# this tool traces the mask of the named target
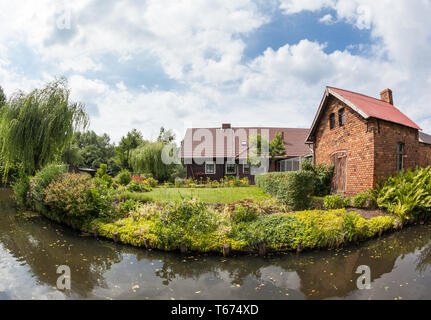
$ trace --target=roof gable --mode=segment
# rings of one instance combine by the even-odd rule
[[[331,95],[343,102],[359,114],[366,119],[375,118],[395,123],[416,129],[421,131],[421,128],[409,118],[394,106],[387,102],[361,94],[333,87],[327,87],[325,93],[318,110],[308,137],[306,142],[311,142],[310,138],[314,132],[318,122],[319,122],[321,114],[328,98]]]

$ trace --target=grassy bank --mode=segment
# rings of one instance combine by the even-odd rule
[[[190,199],[194,198],[209,204],[225,204],[239,201],[245,199],[251,199],[255,201],[261,201],[270,199],[271,197],[263,192],[263,190],[257,187],[236,187],[232,188],[157,188],[143,195],[152,201],[161,202],[179,201],[183,199]]]

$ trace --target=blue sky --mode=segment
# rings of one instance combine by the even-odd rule
[[[389,86],[394,92],[395,104],[426,131],[431,132],[430,90],[431,80],[431,43],[430,2],[399,0],[396,6],[389,0],[240,0],[236,1],[216,0],[130,0],[116,1],[84,0],[74,3],[50,0],[23,0],[16,3],[0,2],[0,84],[9,95],[18,90],[30,91],[59,76],[67,76],[74,99],[84,102],[91,117],[90,129],[100,133],[108,132],[116,142],[132,128],[137,128],[148,138],[154,138],[161,126],[174,129],[180,139],[186,127],[220,126],[224,121],[239,126],[255,126],[310,127],[326,85],[336,86],[377,97],[379,92]]]

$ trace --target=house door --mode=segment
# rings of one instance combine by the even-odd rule
[[[345,151],[335,153],[331,157],[331,161],[334,166],[334,176],[332,182],[331,189],[331,193],[337,193],[344,194],[346,188],[347,172],[347,152]]]

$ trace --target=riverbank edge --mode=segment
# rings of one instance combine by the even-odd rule
[[[38,212],[40,215],[49,220],[70,228],[75,231],[91,236],[97,239],[112,241],[120,245],[124,245],[151,251],[154,250],[162,252],[171,252],[195,254],[207,254],[222,255],[226,257],[234,255],[255,255],[264,256],[268,254],[277,255],[277,254],[310,252],[311,251],[329,251],[352,245],[358,245],[361,243],[369,241],[373,239],[380,238],[384,235],[392,234],[403,229],[403,228],[418,224],[424,224],[428,222],[424,220],[419,222],[412,218],[408,221],[400,222],[396,217],[391,215],[395,219],[392,227],[385,230],[381,229],[375,235],[365,238],[360,238],[355,235],[351,241],[344,241],[333,246],[323,247],[305,248],[300,245],[298,248],[285,247],[283,246],[275,247],[262,243],[257,246],[246,246],[241,249],[237,249],[232,239],[224,239],[227,241],[220,241],[224,244],[216,249],[206,251],[192,250],[185,245],[181,245],[175,249],[169,249],[152,246],[152,239],[144,239],[144,245],[133,243],[133,241],[127,240],[128,233],[114,232],[105,231],[103,227],[112,223],[101,223],[99,219],[90,220],[80,225],[72,221],[66,221],[59,218],[50,216],[47,212]]]

